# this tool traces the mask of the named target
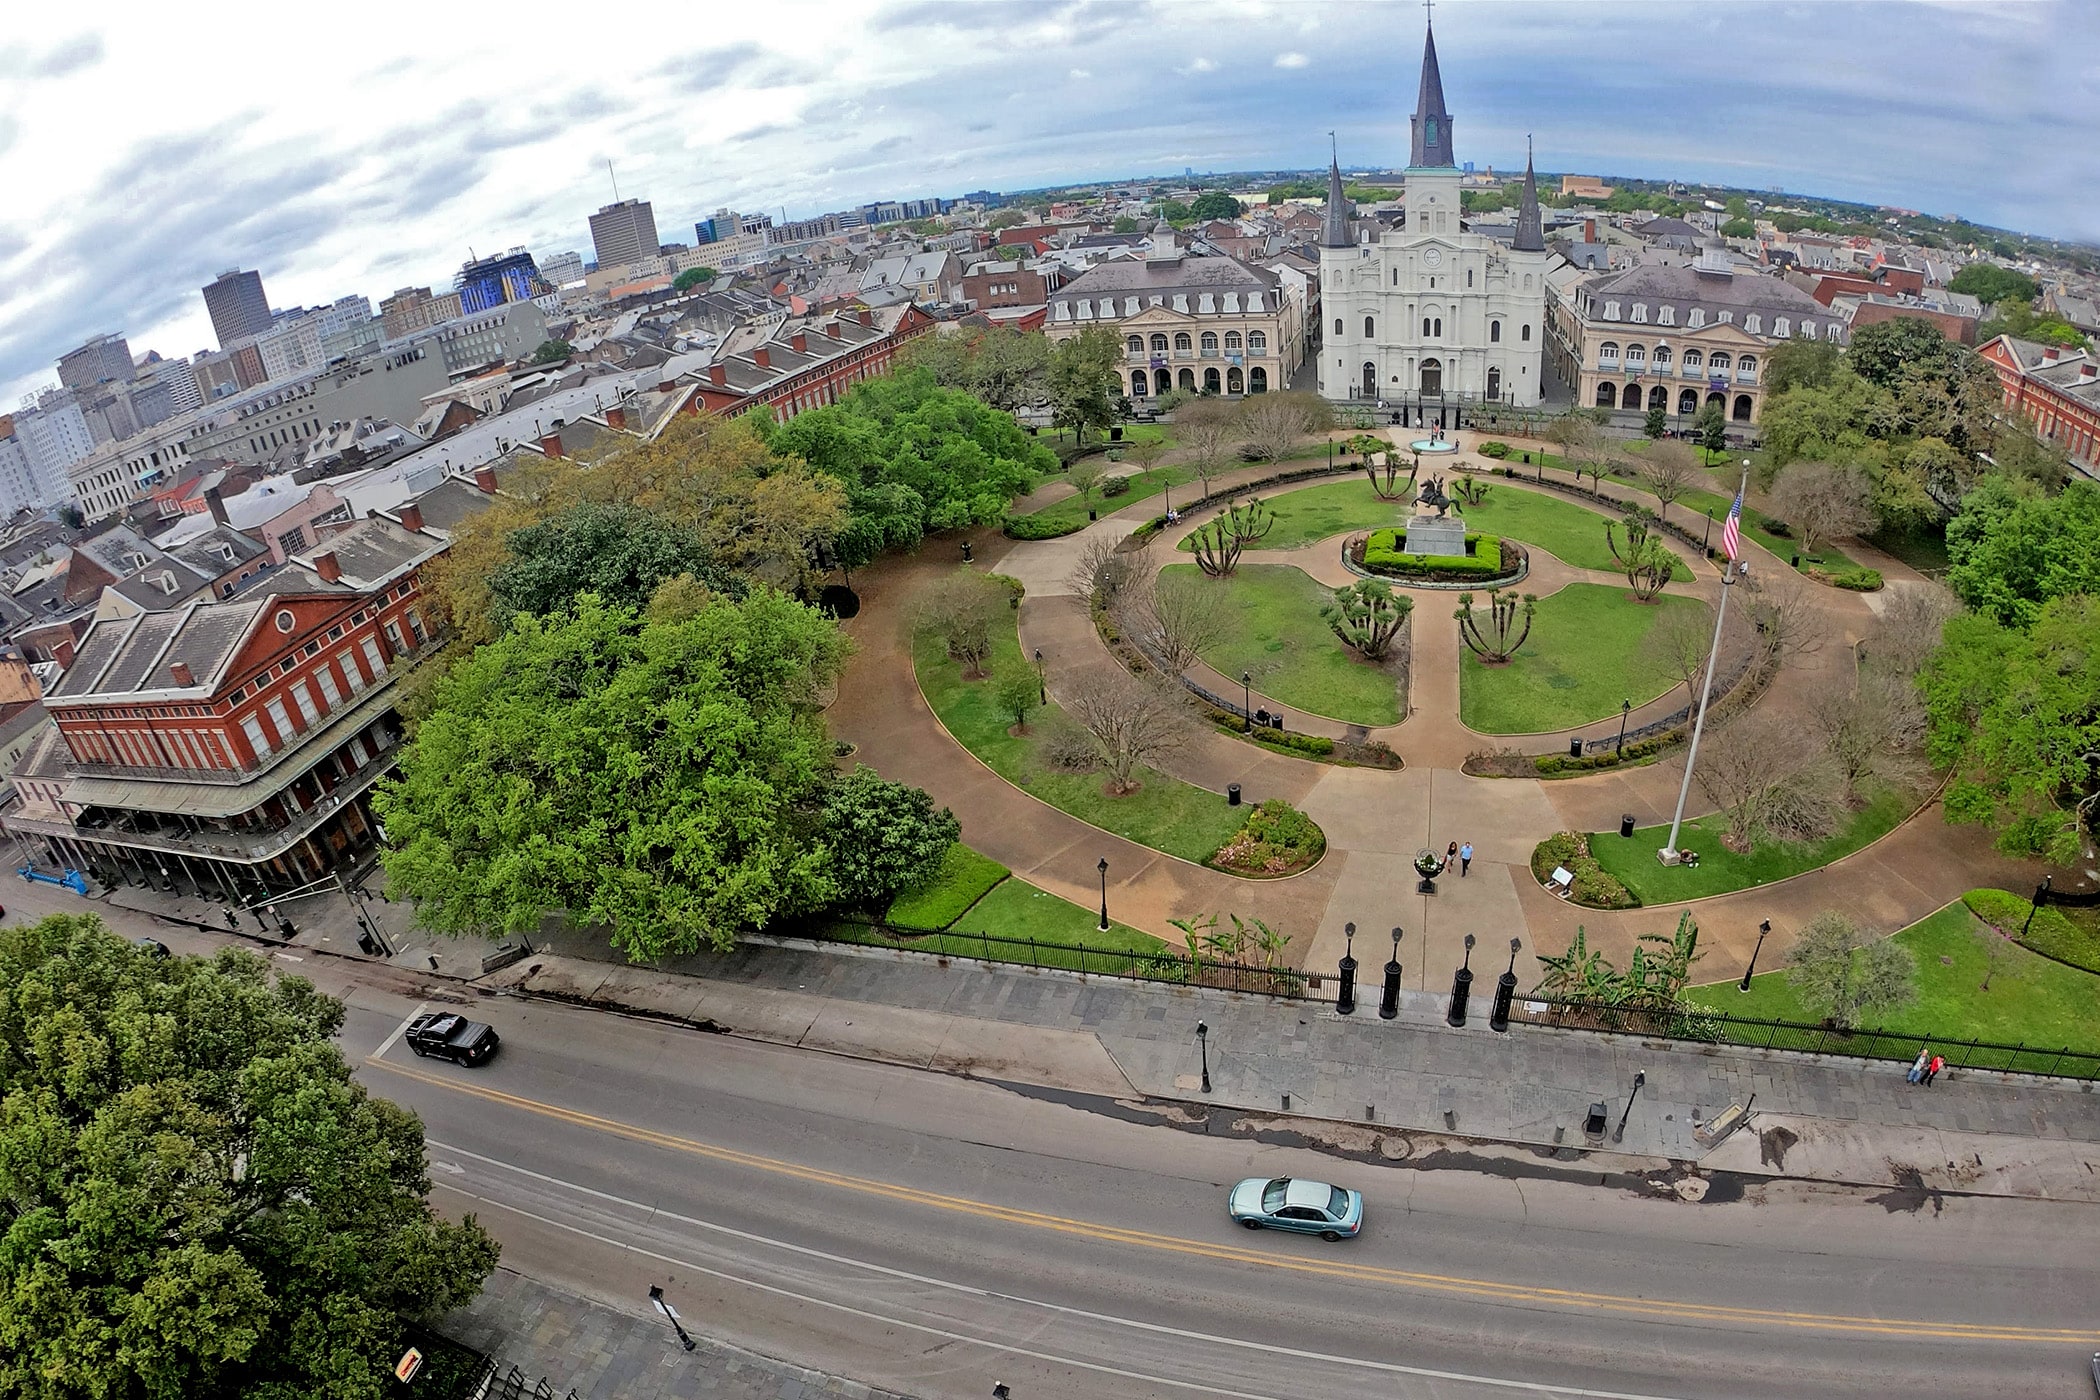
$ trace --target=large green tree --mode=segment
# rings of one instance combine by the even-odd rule
[[[661,515],[624,504],[584,501],[549,519],[514,531],[506,541],[509,558],[490,575],[488,584],[494,603],[506,613],[551,613],[568,607],[579,594],[589,592],[617,607],[643,608],[665,581],[685,574],[716,590],[741,596],[743,581],[716,567],[695,531]]]
[[[637,959],[731,946],[738,934],[831,903],[838,891],[818,809],[834,769],[816,702],[837,677],[848,646],[834,624],[813,609],[762,588],[741,601],[721,598],[681,621],[651,624],[586,594],[556,618],[517,617],[510,631],[459,664],[437,687],[433,707],[402,754],[400,776],[380,789],[375,802],[392,843],[385,862],[390,885],[417,901],[422,921],[441,932],[490,935],[534,928],[545,911],[566,909],[577,924],[607,928],[613,944]]]
[[[2052,498],[2029,486],[1990,476],[1968,495],[1959,514],[1948,524],[1949,587],[1971,608],[2017,628],[2029,626],[2048,602],[2073,593],[2100,594],[2100,486],[2079,481]]]
[[[1058,426],[1072,429],[1081,442],[1089,430],[1104,431],[1115,421],[1115,401],[1120,383],[1124,352],[1122,339],[1111,328],[1096,325],[1056,344],[1052,350],[1046,383]]]
[[[1956,769],[1944,799],[1949,819],[1985,822],[1997,832],[2001,849],[2070,864],[2092,843],[2100,787],[2100,598],[2076,593],[2043,604],[2026,631],[1974,613],[1956,616],[1945,624],[1942,643],[1920,677],[1928,714],[1928,753],[1935,762]]]
[[[959,823],[948,808],[936,808],[925,790],[881,778],[873,769],[862,766],[830,787],[822,812],[823,832],[833,854],[832,874],[838,885],[841,901],[882,915],[901,891],[931,879],[939,870],[950,846],[960,837]],[[1021,671],[1029,686],[1027,702],[1036,700],[1036,676]]]
[[[47,1400],[171,1400],[207,1396],[255,1400],[379,1400],[394,1393],[391,1373],[409,1319],[439,1315],[472,1299],[497,1260],[497,1246],[472,1218],[453,1225],[430,1211],[424,1138],[416,1117],[356,1084],[336,1044],[343,1006],[246,951],[227,949],[211,959],[150,957],[86,914],[0,928],[0,1394]]]
[[[1189,206],[1191,216],[1198,221],[1218,219],[1236,219],[1243,212],[1239,201],[1227,192],[1220,190],[1207,190],[1197,195]]]
[[[2035,279],[2014,269],[1986,261],[1976,261],[1963,266],[1947,284],[1950,290],[1975,296],[1987,306],[2007,300],[2029,301],[2039,295],[2040,288]]]

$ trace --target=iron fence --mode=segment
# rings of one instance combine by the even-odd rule
[[[1282,966],[1263,966],[1196,957],[1168,950],[1140,952],[963,930],[929,931],[856,920],[835,920],[795,931],[795,936],[830,942],[883,947],[941,959],[963,958],[1115,978],[1263,994],[1290,1000],[1309,999],[1322,988],[1323,977]]]
[[[1642,1009],[1570,999],[1535,997],[1519,1003],[1525,1021],[1568,1029],[1886,1061],[1909,1062],[1922,1048],[1944,1057],[1951,1067],[2092,1080],[2100,1079],[2100,1053],[2025,1043],[2011,1044],[1904,1030],[1842,1028],[1830,1025],[1733,1016],[1688,1004],[1678,1008]]]

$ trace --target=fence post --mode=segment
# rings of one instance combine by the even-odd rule
[[[1041,969],[1040,957],[1036,936],[1031,932],[1029,936],[1029,943],[1031,956],[1030,963],[1031,968],[1037,970]]]
[[[1960,1067],[1965,1068],[1968,1066],[1970,1056],[1972,1055],[1978,1044],[1978,1038],[1973,1038],[1964,1053]]]
[[[2067,1046],[2061,1048],[2056,1059],[2052,1062],[2052,1066],[2049,1073],[2054,1076],[2068,1050]]]
[[[991,961],[989,936],[988,929],[981,930],[981,937],[983,949],[983,959],[988,962]]]
[[[2016,1047],[2008,1059],[2006,1067],[2009,1070],[2016,1064],[2018,1055],[2024,1050],[2024,1039]]]

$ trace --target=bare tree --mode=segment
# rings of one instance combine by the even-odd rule
[[[1211,495],[1213,479],[1220,473],[1237,438],[1236,412],[1230,404],[1216,400],[1205,400],[1186,406],[1176,412],[1174,426],[1175,435],[1188,453],[1188,464],[1201,481],[1204,497]]]
[[[1687,709],[1697,705],[1713,639],[1713,629],[1702,609],[1674,608],[1665,612],[1648,635],[1644,648],[1651,655],[1656,657],[1668,675],[1685,688]]]
[[[1873,505],[1873,485],[1865,473],[1857,468],[1817,462],[1798,462],[1784,468],[1777,476],[1770,499],[1773,512],[1786,521],[1801,545],[1803,555],[1812,555],[1818,543],[1867,531],[1879,521]]]
[[[1668,507],[1694,485],[1700,473],[1693,450],[1682,441],[1661,440],[1651,443],[1641,459],[1640,476],[1643,483],[1659,502],[1661,519],[1667,520]]]
[[[1083,502],[1091,511],[1093,507],[1093,493],[1100,485],[1106,475],[1106,464],[1100,457],[1086,457],[1072,462],[1067,470],[1067,479],[1081,497]]]
[[[1748,852],[1758,840],[1800,841],[1822,838],[1835,829],[1843,811],[1839,782],[1811,733],[1770,714],[1752,713],[1739,717],[1709,736],[1698,757],[1695,773],[1702,791],[1720,808],[1727,827],[1722,843],[1737,852]]]
[[[1543,435],[1560,449],[1565,465],[1576,474],[1578,483],[1583,472],[1582,464],[1594,459],[1601,450],[1602,434],[1597,424],[1585,413],[1578,410],[1560,416],[1547,425]]]
[[[1149,542],[1128,548],[1128,541],[1096,535],[1085,543],[1067,581],[1073,592],[1087,599],[1091,608],[1111,609],[1123,588],[1144,573]]]
[[[1179,572],[1148,575],[1127,584],[1118,595],[1114,611],[1118,627],[1175,674],[1184,672],[1227,637],[1234,625],[1233,610],[1223,589],[1204,577]]]
[[[1869,664],[1891,675],[1906,677],[1915,676],[1939,645],[1945,624],[1962,610],[1950,591],[1932,582],[1911,583],[1892,583],[1882,596],[1882,608],[1864,649]]]
[[[1820,651],[1826,639],[1825,619],[1817,603],[1809,594],[1810,586],[1788,571],[1782,579],[1772,580],[1761,577],[1738,583],[1738,606],[1752,627],[1763,665],[1792,665]]]
[[[1840,1028],[1852,1028],[1864,1013],[1896,1009],[1912,1001],[1915,960],[1907,949],[1858,926],[1850,918],[1833,910],[1816,916],[1800,930],[1788,955],[1788,981],[1806,1005]]]
[[[1122,796],[1138,788],[1134,775],[1139,766],[1151,766],[1184,744],[1190,729],[1189,711],[1178,690],[1169,691],[1167,682],[1116,670],[1079,689],[1068,702],[1067,709],[1091,738],[1110,775],[1110,794]]]
[[[1277,392],[1252,396],[1243,401],[1239,417],[1240,434],[1246,445],[1262,459],[1273,461],[1283,457],[1306,437],[1329,426],[1332,421],[1332,408],[1326,401],[1313,394],[1300,392]]]
[[[942,640],[950,656],[963,664],[965,676],[975,678],[984,675],[984,664],[991,653],[996,625],[1010,605],[1011,594],[1005,588],[984,574],[965,565],[930,582],[918,598],[917,623],[919,630]]]
[[[1924,736],[1925,717],[1921,700],[1908,678],[1869,668],[1861,670],[1856,687],[1849,693],[1835,686],[1818,687],[1811,693],[1808,722],[1821,740],[1828,759],[1842,779],[1845,796],[1854,799],[1869,778],[1891,783],[1909,781],[1922,770],[1917,751]]]

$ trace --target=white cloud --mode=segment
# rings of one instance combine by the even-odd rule
[[[1217,67],[1216,63],[1207,57],[1199,56],[1186,66],[1175,70],[1184,75],[1207,73],[1215,71]]]
[[[1311,60],[1302,52],[1288,51],[1278,55],[1274,60],[1274,66],[1280,69],[1299,69],[1307,66]]]
[[[1083,80],[1091,78],[1092,74],[1088,69],[1075,67],[1069,70],[1069,75],[1072,79],[1079,80]]]

